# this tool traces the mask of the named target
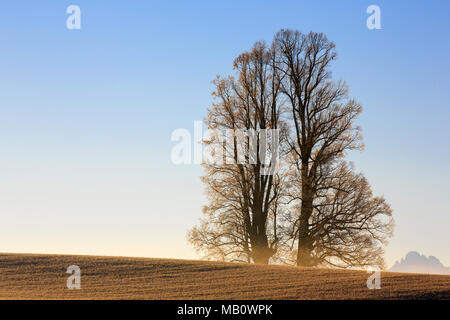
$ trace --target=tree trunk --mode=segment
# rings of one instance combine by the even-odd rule
[[[262,241],[262,243],[257,244],[252,251],[252,257],[255,264],[268,264],[270,258],[273,254],[273,250],[268,246],[267,241]]]
[[[254,224],[253,233],[251,236],[252,253],[252,257],[255,263],[260,264],[268,264],[270,257],[274,254],[273,250],[269,246],[267,235],[265,231],[265,227],[266,222],[263,216],[261,211],[256,211],[259,213],[254,215]]]
[[[302,165],[302,199],[300,217],[298,233],[298,241],[297,260],[296,262],[297,266],[312,266],[311,252],[312,248],[309,232],[309,219],[313,212],[313,203],[314,193],[310,181],[308,173],[308,163],[306,160]]]
[[[297,266],[311,266],[313,265],[311,257],[311,242],[309,238],[308,229],[308,220],[302,219],[300,221],[298,241],[298,245],[297,258],[296,262]]]

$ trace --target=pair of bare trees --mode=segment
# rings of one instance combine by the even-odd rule
[[[215,82],[214,101],[205,121],[210,129],[233,130],[246,129],[256,132],[256,159],[242,163],[238,161],[242,141],[234,140],[226,155],[234,159],[234,163],[205,164],[205,174],[203,178],[209,202],[204,208],[204,216],[200,223],[189,232],[188,239],[196,248],[210,258],[232,261],[242,261],[266,264],[270,262],[291,261],[300,266],[332,265],[341,267],[375,265],[383,266],[382,247],[391,233],[393,225],[390,208],[383,198],[373,196],[369,184],[362,174],[356,174],[344,158],[348,150],[363,149],[360,130],[354,123],[362,108],[356,101],[349,98],[345,82],[332,82],[330,74],[330,63],[336,58],[335,45],[322,34],[312,33],[305,35],[297,31],[283,30],[276,34],[272,44],[268,46],[258,41],[250,52],[245,52],[235,59],[234,68],[238,77],[217,78]],[[279,170],[266,174],[262,150],[267,147],[260,133],[262,129],[279,129],[279,159],[270,159]],[[212,139],[208,143],[222,145],[222,141]],[[250,148],[250,139],[244,140],[245,147]]]

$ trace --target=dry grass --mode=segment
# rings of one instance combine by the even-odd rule
[[[425,299],[450,299],[450,276],[408,274],[396,273],[382,273],[380,290],[367,290],[366,281],[369,275],[365,272],[280,266],[264,266],[198,261],[117,257],[13,254],[0,254],[0,299]],[[66,281],[69,275],[65,271],[69,265],[78,265],[81,269],[81,290],[70,290],[66,288]]]

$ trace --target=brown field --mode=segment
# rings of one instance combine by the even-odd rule
[[[199,261],[119,257],[51,255],[10,254],[0,254],[0,299],[450,299],[450,276],[393,273],[383,272],[381,276],[381,290],[370,290],[366,288],[367,273],[362,271],[352,271],[281,266],[265,266]],[[81,269],[81,290],[68,290],[65,282],[69,276],[66,272],[68,265],[78,265]]]

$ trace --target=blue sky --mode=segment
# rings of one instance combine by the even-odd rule
[[[360,101],[364,108],[359,123],[363,129],[366,151],[349,155],[357,169],[366,174],[376,194],[385,196],[392,206],[396,223],[395,235],[387,249],[386,259],[390,265],[411,250],[438,257],[445,265],[450,265],[450,154],[448,125],[450,121],[450,52],[448,15],[450,2],[446,1],[85,1],[17,1],[2,1],[0,15],[0,252],[46,252],[193,258],[198,257],[185,241],[186,231],[199,220],[204,199],[199,177],[202,171],[199,165],[175,166],[170,162],[171,132],[179,127],[193,130],[193,121],[202,119],[211,101],[211,82],[217,74],[230,74],[233,58],[259,40],[271,41],[274,34],[282,28],[323,32],[336,43],[339,56],[332,69],[334,78],[347,80],[353,97]],[[373,3],[381,7],[381,30],[368,30],[366,8]],[[81,7],[81,30],[68,30],[66,9],[71,3]]]

